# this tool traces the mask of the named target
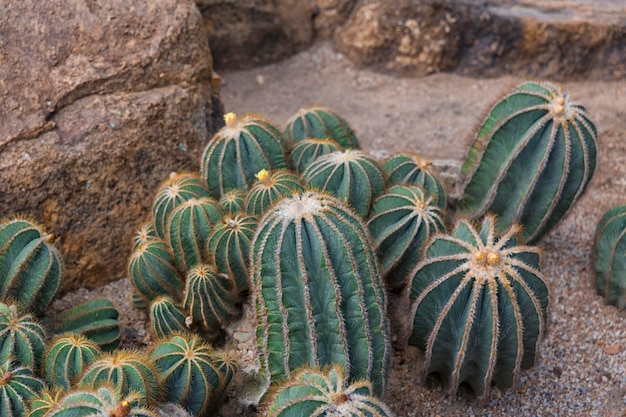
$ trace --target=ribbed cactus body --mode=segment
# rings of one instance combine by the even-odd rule
[[[236,117],[231,113],[225,116],[226,126],[219,130],[210,141],[204,151],[201,161],[201,176],[215,198],[220,198],[229,190],[235,188],[246,189],[255,179],[255,174],[263,169],[269,170],[283,168],[287,168],[286,154],[287,146],[281,133],[267,120],[259,116],[251,115]]]
[[[149,222],[144,224],[137,230],[133,239],[133,243],[132,250],[134,253],[138,248],[152,240],[159,239],[159,237],[156,232],[155,226],[154,226],[153,222]]]
[[[350,370],[350,381],[365,378],[372,381],[376,394],[380,394],[384,391],[389,363],[388,328],[385,296],[376,258],[367,232],[359,216],[337,199],[326,194],[306,192],[280,201],[262,219],[253,240],[251,273],[253,301],[256,307],[257,335],[262,370],[273,382],[289,376],[292,370],[305,365],[320,366],[337,363]]]
[[[173,174],[169,179],[162,183],[157,191],[152,210],[155,231],[159,237],[165,238],[167,233],[167,226],[169,217],[175,208],[179,205],[190,199],[198,199],[212,196],[197,173],[185,172],[183,173]]]
[[[102,352],[94,342],[83,336],[75,335],[55,337],[46,353],[44,364],[44,371],[46,382],[52,387],[61,388],[67,390],[78,381],[86,368],[100,356]]]
[[[597,131],[584,107],[571,102],[567,94],[554,84],[527,82],[516,87],[493,107],[480,127],[461,170],[465,182],[464,195],[460,205],[461,214],[478,218],[488,211],[497,215],[500,230],[506,230],[513,224],[522,224],[522,240],[531,243],[539,241],[551,228],[555,226],[584,191],[594,172],[596,164]]]
[[[626,309],[626,205],[618,205],[610,209],[603,215],[596,228],[593,249],[593,256],[595,260],[596,284],[597,293],[604,297],[605,303],[609,305],[616,305],[619,310]]]
[[[150,327],[154,336],[157,338],[167,337],[175,333],[186,332],[188,329],[186,321],[187,315],[186,311],[171,298],[167,296],[160,296],[153,301],[150,305],[149,310]]]
[[[317,106],[301,109],[289,119],[286,123],[284,131],[286,137],[296,142],[310,138],[316,138],[320,139],[331,138],[347,149],[351,148],[358,149],[360,148],[356,135],[346,120],[332,110],[324,107]]]
[[[49,389],[45,388],[36,396],[30,400],[28,417],[44,417],[48,412],[56,407],[65,393],[62,389],[57,388]]]
[[[345,150],[342,146],[334,140],[329,138],[320,139],[312,138],[308,138],[297,142],[292,149],[290,155],[291,164],[294,170],[299,173],[304,172],[309,165],[319,157],[333,152]]]
[[[47,234],[41,227],[29,221],[20,219],[14,219],[0,224],[0,300],[6,301],[10,299],[19,303],[23,311],[29,311],[38,316],[42,314],[49,304],[59,288],[63,270],[61,258],[57,250],[51,242],[51,235]]]
[[[14,304],[5,304],[0,302],[0,364],[11,361],[17,365],[33,368],[37,368],[42,362],[45,349],[45,332],[43,327],[35,321],[31,314],[23,314],[18,310],[18,306]]]
[[[428,373],[438,373],[449,386],[450,391],[455,391],[461,383],[467,383],[478,396],[487,397],[492,382],[505,388],[516,383],[520,370],[533,366],[537,348],[547,325],[548,289],[539,268],[539,249],[517,244],[518,227],[512,227],[501,236],[497,235],[494,217],[487,216],[477,230],[466,220],[459,220],[451,235],[437,235],[427,248],[423,261],[416,267],[410,290],[411,308],[413,323],[409,344],[416,346],[425,352],[424,368]]]
[[[229,214],[233,215],[242,211],[244,211],[245,203],[246,191],[242,189],[231,189],[223,194],[219,201],[220,206],[222,206],[224,210],[225,214]]]
[[[376,160],[362,151],[354,150],[341,151],[322,156],[312,163],[303,174],[303,178],[307,186],[313,189],[325,191],[337,197],[345,202],[361,216],[366,217],[370,209],[371,203],[376,196],[383,192],[385,185],[384,177],[382,169]]]
[[[0,416],[5,417],[25,417],[27,413],[29,402],[37,396],[39,392],[43,390],[45,385],[42,381],[34,376],[31,367],[15,366],[11,366],[9,362],[4,362],[0,367]]]
[[[213,229],[213,225],[219,221],[223,215],[223,210],[213,198],[204,198],[198,200],[192,199],[178,206],[171,214],[167,228],[169,245],[172,251],[174,263],[181,274],[187,274],[192,267],[200,263],[209,261],[207,251],[207,241]]]
[[[431,162],[424,159],[416,153],[402,152],[389,157],[383,164],[383,169],[387,176],[387,182],[389,185],[400,184],[417,185],[423,188],[429,194],[433,196],[433,200],[441,209],[445,209],[447,204],[447,198],[445,190],[441,181],[433,171]]]
[[[285,197],[289,197],[291,194],[304,191],[301,178],[297,175],[286,170],[276,170],[272,171],[262,170],[255,175],[257,179],[252,185],[248,191],[245,202],[245,210],[248,214],[260,216],[278,200]]]
[[[255,216],[240,214],[230,216],[225,216],[215,225],[208,242],[208,249],[209,255],[214,261],[218,272],[224,273],[234,278],[238,293],[243,293],[248,291],[249,287],[248,276],[249,278],[250,249],[251,241],[258,224],[258,218]]]
[[[410,272],[420,260],[424,248],[433,234],[445,231],[444,213],[435,201],[435,197],[425,192],[421,187],[414,185],[394,185],[374,201],[369,217],[368,225],[376,251],[381,263],[381,270],[386,283],[391,288],[398,288],[405,284]]]
[[[350,383],[344,369],[339,364],[324,369],[304,367],[297,370],[291,377],[277,385],[268,395],[261,406],[263,417],[330,417],[335,416],[358,417],[390,417],[394,415],[385,403],[376,397],[370,381],[363,380]]]

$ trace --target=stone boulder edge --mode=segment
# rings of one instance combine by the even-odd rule
[[[7,0],[0,5],[0,219],[20,215],[32,218],[54,233],[65,265],[64,290],[98,286],[125,275],[132,237],[136,229],[149,219],[153,195],[158,185],[173,171],[198,170],[200,155],[207,141],[223,123],[223,108],[219,98],[220,79],[213,73],[211,56],[200,14],[191,0],[102,0],[41,2],[37,0]]]

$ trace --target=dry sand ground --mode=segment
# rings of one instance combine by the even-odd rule
[[[626,312],[604,304],[602,299],[595,294],[593,264],[590,256],[594,227],[606,209],[626,200],[626,81],[614,82],[563,82],[573,99],[587,107],[600,132],[599,159],[596,174],[586,193],[569,215],[541,244],[545,252],[543,266],[551,288],[549,331],[540,348],[538,361],[532,369],[523,372],[517,387],[506,390],[494,389],[486,403],[479,403],[468,391],[448,396],[438,382],[421,378],[419,352],[396,353],[386,400],[398,416],[585,416],[626,417]],[[443,160],[447,166],[462,161],[476,127],[492,102],[522,79],[506,77],[494,79],[470,79],[451,74],[437,74],[423,78],[403,79],[359,69],[322,42],[308,50],[282,62],[253,70],[221,73],[225,82],[221,94],[226,111],[260,113],[280,124],[301,107],[316,104],[328,105],[344,116],[355,129],[364,148],[371,150],[415,150],[432,159]],[[145,314],[129,307],[126,280],[121,280],[93,292],[82,290],[55,303],[58,309],[75,299],[104,294],[118,303],[128,327],[125,345],[138,345],[150,341],[144,326]],[[251,410],[237,406],[235,401],[230,401],[221,416],[251,415]]]

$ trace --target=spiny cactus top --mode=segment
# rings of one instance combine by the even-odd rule
[[[384,391],[389,363],[388,326],[386,315],[386,302],[377,262],[368,234],[359,216],[337,199],[326,194],[307,192],[279,201],[262,219],[253,240],[251,255],[252,292],[258,324],[257,334],[262,370],[272,382],[289,376],[292,370],[304,365],[323,365],[338,363],[350,370],[350,381],[366,378],[372,381],[376,393],[380,394]]]
[[[87,338],[81,335],[63,335],[54,339],[50,344],[45,356],[44,370],[46,382],[53,387],[57,387],[68,390],[82,376],[83,372],[95,359],[101,355],[101,351],[96,344]]]
[[[626,308],[626,205],[618,205],[610,209],[603,215],[596,228],[593,249],[593,256],[595,260],[596,280],[596,286],[598,294],[604,297],[606,304],[615,305],[621,310]]]
[[[424,260],[416,267],[410,290],[411,310],[414,318],[409,343],[425,352],[424,368],[427,372],[438,373],[448,384],[451,391],[455,391],[461,383],[466,382],[478,396],[488,397],[491,381],[505,388],[514,384],[522,368],[530,368],[533,364],[538,344],[545,331],[547,322],[548,289],[539,268],[540,254],[537,248],[517,244],[518,226],[513,226],[501,236],[496,233],[494,216],[487,216],[477,228],[465,220],[459,220],[451,235],[442,234],[435,236],[426,250]]]
[[[532,243],[539,241],[563,216],[584,191],[594,172],[596,164],[597,131],[584,107],[570,101],[568,94],[559,87],[550,83],[526,82],[516,87],[493,107],[480,127],[461,170],[465,185],[460,210],[462,214],[478,218],[488,211],[499,216],[499,230],[505,230],[513,224],[521,224],[523,228],[521,236],[525,242]]]
[[[289,378],[275,386],[268,395],[261,406],[261,416],[266,417],[311,417],[315,416],[326,417],[338,416],[355,417],[392,417],[393,413],[385,404],[374,395],[371,383],[365,380],[349,383],[344,369],[337,364],[325,369],[304,367],[299,369]]]
[[[156,232],[154,224],[151,220],[150,222],[145,223],[137,230],[133,239],[133,243],[132,250],[134,251],[138,249],[141,245],[146,243],[151,240],[158,239],[159,237]]]
[[[233,215],[239,212],[244,210],[244,205],[245,201],[246,191],[241,189],[232,189],[228,191],[220,198],[219,203],[224,209],[226,214],[230,214]]]
[[[345,120],[335,112],[327,108],[317,106],[301,109],[289,119],[286,123],[284,131],[286,137],[296,142],[310,138],[316,138],[321,139],[330,138],[334,140],[346,149],[350,148],[359,149],[360,147],[358,140],[354,132],[346,120]]]
[[[42,362],[45,349],[45,333],[43,327],[33,319],[32,314],[21,314],[18,310],[18,306],[14,304],[5,304],[0,302],[0,364],[8,361],[12,361],[20,365],[33,368],[37,368]]]
[[[255,175],[257,179],[249,189],[246,197],[245,208],[246,212],[253,215],[260,216],[273,204],[281,198],[289,196],[295,192],[299,192],[304,191],[301,178],[297,175],[287,170],[276,170],[272,171],[262,170]]]
[[[20,366],[12,366],[9,362],[5,362],[0,367],[0,416],[5,417],[21,417],[26,416],[29,401],[35,398],[39,392],[43,390],[45,385],[42,381],[34,376],[31,368]]]

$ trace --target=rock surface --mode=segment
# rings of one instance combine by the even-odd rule
[[[200,13],[191,0],[115,0],[63,0],[52,2],[33,0],[6,0],[0,7],[0,217],[9,217],[19,213],[33,218],[59,237],[56,243],[65,261],[64,288],[93,287],[124,275],[134,229],[147,220],[152,196],[157,186],[172,170],[198,170],[200,155],[207,141],[222,123],[223,110],[219,98],[219,80],[212,72],[212,62]]]
[[[332,37],[336,29],[344,24],[350,16],[358,0],[319,0],[312,2],[313,4],[315,36],[318,38],[327,38]]]

